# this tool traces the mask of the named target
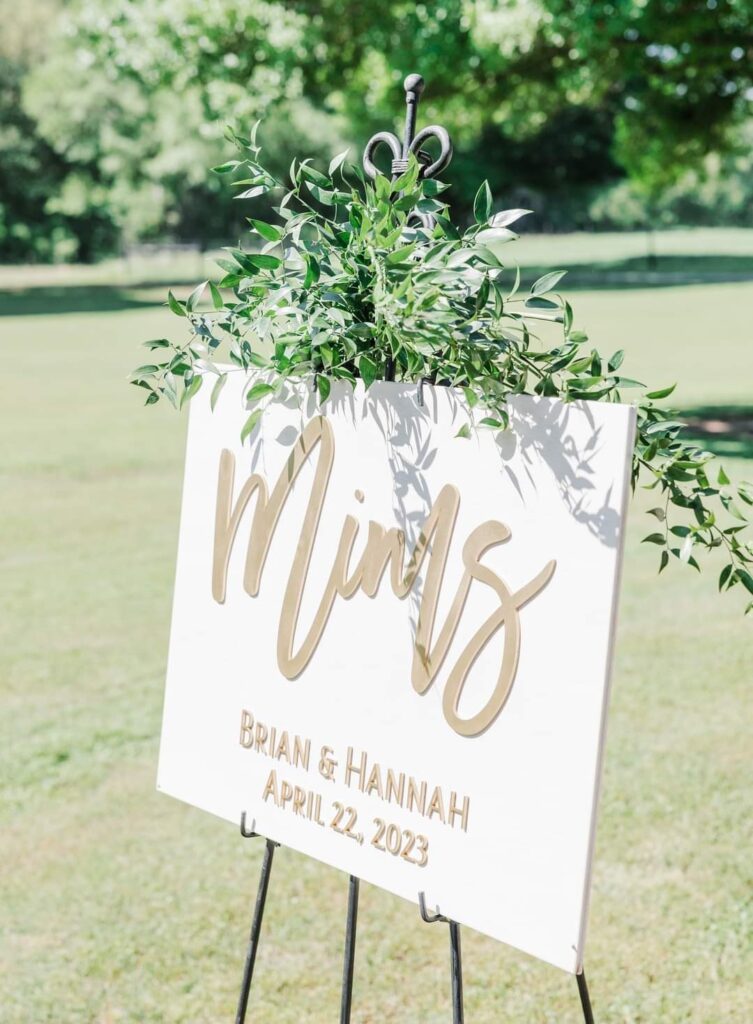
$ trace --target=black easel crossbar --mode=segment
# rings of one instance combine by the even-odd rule
[[[236,1016],[234,1024],[245,1024],[251,985],[259,943],[275,848],[280,845],[267,838],[254,908]],[[352,1007],[360,880],[351,874],[349,881],[341,997],[340,1024],[350,1024]],[[464,1024],[463,976],[460,925],[437,912],[427,910],[424,892],[417,895],[421,920],[428,924],[447,923],[449,927],[450,949],[450,969],[453,1024]],[[585,1024],[595,1024],[585,974],[582,970],[576,977]],[[258,837],[253,824],[247,828],[245,811],[241,818],[240,834],[245,838]]]

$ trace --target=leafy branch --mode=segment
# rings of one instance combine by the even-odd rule
[[[379,175],[373,183],[346,166],[347,152],[334,158],[325,174],[306,160],[291,164],[288,182],[279,181],[261,162],[255,127],[249,139],[227,130],[240,155],[213,170],[239,176],[240,201],[275,195],[277,223],[248,217],[253,247],[229,247],[217,262],[224,275],[218,282],[202,282],[185,301],[168,294],[169,309],[188,321],[188,339],[179,345],[162,338],[145,343],[154,361],[133,371],[132,383],[147,392],[147,405],[165,398],[179,409],[211,379],[213,409],[230,372],[266,371],[245,393],[249,414],[242,431],[243,440],[252,433],[271,397],[291,378],[314,377],[321,402],[326,402],[333,381],[362,379],[367,388],[378,379],[428,382],[462,388],[470,409],[480,406],[485,413],[478,426],[499,430],[508,427],[506,403],[511,394],[532,394],[575,400],[622,402],[630,391],[637,409],[637,430],[631,484],[657,490],[661,500],[650,512],[660,526],[643,540],[661,548],[659,572],[674,558],[699,570],[698,556],[720,547],[725,556],[718,589],[726,591],[739,584],[749,595],[746,611],[753,609],[753,548],[745,533],[753,504],[753,485],[733,486],[723,467],[711,474],[712,455],[679,437],[683,424],[656,403],[670,396],[673,386],[651,391],[621,373],[622,350],[605,360],[574,325],[572,305],[556,290],[565,272],[549,272],[522,293],[518,266],[501,258],[503,247],[518,237],[510,226],[530,211],[517,209],[494,213],[489,185],[483,182],[474,200],[474,223],[463,231],[450,219],[442,183],[422,179],[415,159],[395,182]]]

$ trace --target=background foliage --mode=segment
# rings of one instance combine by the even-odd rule
[[[212,245],[238,229],[237,207],[217,183],[207,182],[203,168],[222,159],[224,123],[244,124],[264,115],[266,145],[273,165],[282,169],[296,152],[322,153],[362,144],[372,131],[399,123],[402,76],[418,69],[429,82],[422,117],[447,125],[457,144],[449,201],[461,215],[469,212],[477,180],[486,176],[502,205],[534,208],[531,230],[556,230],[591,225],[617,227],[662,223],[753,223],[753,187],[749,154],[753,43],[753,4],[748,0],[443,0],[437,5],[394,0],[84,0],[39,0],[23,6],[0,0],[3,34],[0,46],[0,259],[94,258],[123,244],[163,237]]]

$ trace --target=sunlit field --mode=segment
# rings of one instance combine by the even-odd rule
[[[183,326],[160,305],[168,281],[183,294],[209,261],[188,253],[185,266],[85,268],[62,273],[0,269],[0,573],[0,784],[0,1020],[6,1024],[222,1023],[233,1019],[262,850],[261,840],[241,840],[238,829],[155,793],[155,773],[178,525],[185,419],[161,406],[147,410],[126,375],[141,359],[139,341],[180,331]],[[656,549],[639,541],[651,529],[637,510],[647,500],[639,492],[630,521],[586,966],[598,1024],[748,1024],[753,1006],[753,615],[745,620],[740,592],[718,597],[713,565],[702,574],[676,564],[656,578]],[[675,232],[655,239],[656,261],[649,261],[644,235],[537,237],[515,243],[525,267],[573,267],[571,297],[579,324],[603,353],[626,349],[625,372],[658,387],[680,379],[674,400],[716,449],[734,456],[726,465],[736,477],[753,476],[753,232]],[[248,1020],[281,1024],[337,1021],[348,877],[285,849],[277,851]],[[443,1022],[450,1020],[447,928],[422,924],[415,906],[363,885],[356,964],[354,1023]],[[581,1020],[574,979],[467,930],[463,932],[467,1020],[569,1024]]]

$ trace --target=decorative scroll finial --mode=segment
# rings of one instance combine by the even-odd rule
[[[424,128],[416,135],[415,133],[418,103],[424,88],[424,80],[419,74],[411,74],[405,79],[404,86],[406,97],[406,114],[404,138],[402,145],[396,135],[390,132],[378,132],[367,142],[363,156],[363,166],[367,175],[374,180],[379,172],[373,161],[373,155],[378,146],[383,143],[388,146],[392,153],[391,173],[394,180],[407,169],[410,153],[415,154],[421,166],[420,178],[431,178],[440,173],[451,161],[453,150],[451,141],[446,129],[435,124]],[[440,146],[440,154],[432,163],[431,155],[419,147],[430,138],[438,139]]]

